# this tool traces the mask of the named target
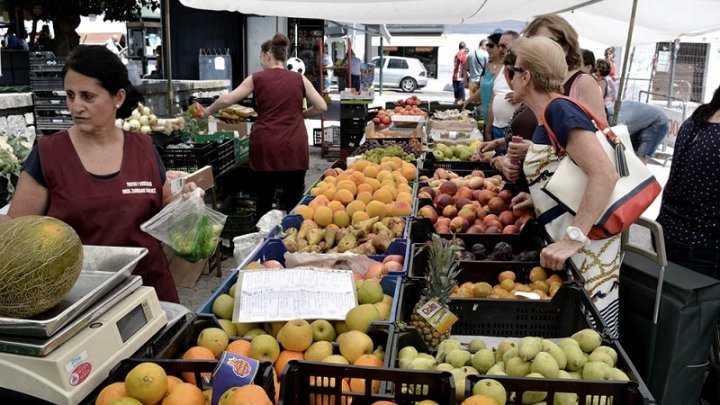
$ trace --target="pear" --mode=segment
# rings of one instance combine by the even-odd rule
[[[317,341],[310,346],[304,353],[304,360],[309,361],[321,361],[325,358],[331,356],[333,352],[333,346],[331,342],[325,341]]]
[[[503,354],[502,360],[506,365],[510,359],[514,357],[519,357],[518,347],[514,347],[509,349]]]
[[[497,381],[493,379],[482,379],[473,386],[472,395],[484,395],[494,399],[497,404],[505,404],[507,400],[507,393],[503,385]]]
[[[531,368],[530,369],[532,373],[537,373],[542,375],[546,378],[557,378],[559,370],[558,364],[554,357],[548,353],[544,352],[541,352],[536,355],[531,364]]]
[[[535,404],[539,402],[544,400],[547,396],[547,392],[531,391],[525,391],[522,396],[522,404]],[[542,374],[534,373],[530,373],[525,377],[536,378],[543,378]]]
[[[399,350],[398,355],[398,359],[407,359],[411,360],[417,357],[418,357],[418,352],[416,348],[412,346],[406,346]]]
[[[617,368],[612,368],[611,371],[611,380],[622,381],[630,381],[630,379],[625,372]]]
[[[515,342],[509,339],[504,339],[506,340],[501,341],[499,345],[497,347],[495,354],[496,358],[496,362],[498,362],[502,360],[505,352],[511,348],[516,347],[516,346]]]
[[[614,367],[615,364],[614,364],[613,360],[608,353],[595,350],[596,351],[591,352],[587,359],[587,362],[594,362],[599,361],[605,363],[610,367]]]
[[[580,348],[579,342],[571,338],[565,338],[560,341],[556,344],[562,349],[565,350],[566,347],[571,346],[575,347]]]
[[[523,360],[528,361],[532,360],[542,349],[542,344],[540,339],[535,337],[525,337],[518,343],[518,351],[519,355]]]
[[[461,342],[457,340],[453,339],[445,339],[438,345],[437,350],[436,357],[439,362],[444,362],[447,354],[451,351],[455,349],[459,349],[461,346]]]
[[[485,342],[483,339],[477,338],[473,338],[468,345],[468,350],[472,353],[474,353],[478,351],[487,347]]]
[[[504,363],[502,362],[496,362],[486,373],[486,375],[506,375],[505,370]]]
[[[407,369],[418,370],[433,370],[437,362],[433,359],[429,359],[425,357],[417,357],[411,361],[408,365]]]
[[[578,398],[577,394],[573,393],[565,392],[557,392],[554,394],[553,405],[576,405]],[[563,379],[572,379],[571,375],[563,370],[559,370],[558,378]]]
[[[464,400],[465,396],[465,391],[466,375],[463,369],[457,368],[451,371],[454,380],[456,393],[456,399],[458,403]]]
[[[471,362],[472,366],[478,370],[482,374],[486,374],[490,368],[495,365],[495,357],[492,349],[484,348],[479,350],[472,355]]]
[[[464,350],[460,349],[452,349],[446,356],[445,361],[450,364],[457,368],[463,367],[470,361],[472,356],[469,351]]]
[[[608,354],[611,358],[613,362],[612,366],[613,366],[618,363],[617,362],[618,357],[617,353],[615,349],[609,346],[600,346],[593,350],[593,353],[598,352],[602,352]]]
[[[553,342],[544,338],[542,341],[543,351],[549,353],[556,361],[560,370],[565,368],[567,363],[567,359],[563,350],[557,345]]]
[[[592,329],[586,328],[572,335],[572,338],[578,342],[582,351],[586,353],[590,353],[596,348],[600,346],[602,342],[602,339],[599,333]]]
[[[582,370],[582,376],[584,380],[607,380],[611,379],[612,375],[612,369],[610,366],[603,362],[592,361],[585,364]]]
[[[531,363],[526,361],[519,357],[512,357],[505,365],[505,371],[509,376],[518,377],[525,377],[530,373],[530,369]]]
[[[365,280],[360,287],[356,290],[358,302],[360,304],[374,304],[382,301],[384,294],[383,289],[378,280]]]
[[[571,371],[581,371],[586,362],[585,356],[579,347],[574,347],[570,346],[563,350],[565,354],[567,359],[566,370]]]
[[[448,372],[456,368],[451,365],[452,364],[446,363],[440,363],[435,366],[435,370],[438,371],[448,371]]]

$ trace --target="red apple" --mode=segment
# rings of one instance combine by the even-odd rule
[[[467,230],[466,233],[471,234],[480,234],[484,233],[485,229],[485,228],[475,224],[475,225],[470,226]]]

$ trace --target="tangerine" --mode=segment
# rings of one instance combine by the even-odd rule
[[[198,387],[193,384],[187,383],[180,383],[169,390],[167,394],[162,401],[162,405],[204,405],[206,401],[202,391]]]
[[[302,352],[287,350],[283,350],[279,355],[274,364],[274,368],[277,375],[281,375],[284,368],[288,361],[293,360],[304,360],[304,353]]]
[[[124,382],[115,382],[103,388],[98,395],[95,402],[96,405],[107,405],[113,400],[128,396],[127,395]]]
[[[228,399],[228,405],[273,405],[273,404],[262,387],[254,384],[249,384],[236,389]]]
[[[184,353],[182,357],[183,359],[202,360],[215,360],[215,356],[211,350],[205,347],[199,346],[193,346]],[[196,382],[194,373],[190,372],[185,372],[181,374],[184,381],[195,384]],[[202,376],[206,377],[210,377],[212,373],[202,373]]]
[[[243,339],[239,339],[229,343],[225,350],[231,353],[239,355],[249,357],[250,347],[251,343],[248,341]]]

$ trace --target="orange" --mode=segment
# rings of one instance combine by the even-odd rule
[[[474,395],[465,399],[460,405],[498,405],[496,401],[492,398],[484,395]]]
[[[295,209],[295,213],[302,216],[304,220],[311,219],[312,219],[314,211],[314,209],[304,204],[300,204],[302,205],[298,205]]]
[[[215,356],[210,349],[200,346],[193,346],[184,353],[182,357],[183,359],[202,360],[215,360]],[[196,382],[195,378],[194,373],[190,372],[182,373],[182,378],[187,382],[195,384]],[[210,377],[212,373],[202,373],[202,376]]]
[[[314,213],[313,218],[319,227],[324,227],[332,223],[333,217],[333,211],[329,208],[325,206],[321,206],[316,208]]]
[[[279,355],[274,364],[275,371],[277,375],[281,375],[283,370],[285,366],[289,360],[304,360],[304,353],[302,352],[287,350],[283,350]]]
[[[251,342],[242,339],[238,339],[229,343],[225,350],[231,353],[248,357],[249,355]]]
[[[356,200],[351,202],[347,205],[347,206],[345,210],[346,211],[348,215],[352,217],[353,214],[358,211],[363,211],[367,208],[364,202],[360,200]]]
[[[382,367],[383,363],[381,359],[377,356],[373,354],[363,354],[354,361],[353,365],[359,366],[378,367]]]
[[[335,194],[334,200],[341,202],[343,205],[347,205],[355,199],[354,195],[350,190],[346,189],[339,189]]]
[[[183,380],[175,376],[173,376],[169,375],[168,377],[167,375],[168,383],[168,392],[174,387],[179,384],[183,383]]]
[[[167,394],[162,401],[162,405],[204,405],[206,401],[202,391],[198,387],[193,384],[187,383],[180,383],[169,390]]]
[[[134,367],[125,377],[125,388],[127,395],[140,401],[145,405],[152,405],[160,402],[166,393],[168,385],[166,372],[162,367],[155,363],[149,362],[144,362]]]
[[[103,388],[96,399],[95,404],[98,405],[106,405],[113,400],[127,396],[124,382],[115,382]]]
[[[228,405],[273,405],[273,404],[262,387],[253,384],[249,384],[236,389],[229,398]]]
[[[365,354],[367,355],[362,355],[356,359],[353,365],[361,366],[374,367],[382,367],[382,362],[377,356],[370,354]],[[356,392],[365,392],[365,384],[366,380],[362,378],[352,378],[349,383],[351,391]],[[380,381],[374,379],[371,384],[372,384],[372,392],[375,393],[379,392]]]

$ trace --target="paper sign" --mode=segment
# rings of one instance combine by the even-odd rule
[[[344,320],[348,311],[356,306],[357,302],[352,271],[310,268],[246,270],[238,272],[238,283],[233,314],[232,322],[255,322],[286,321],[294,319],[315,319]]]
[[[440,333],[444,333],[450,330],[453,324],[457,322],[458,317],[451,312],[446,306],[433,299],[431,299],[421,306],[417,311],[432,327]]]

